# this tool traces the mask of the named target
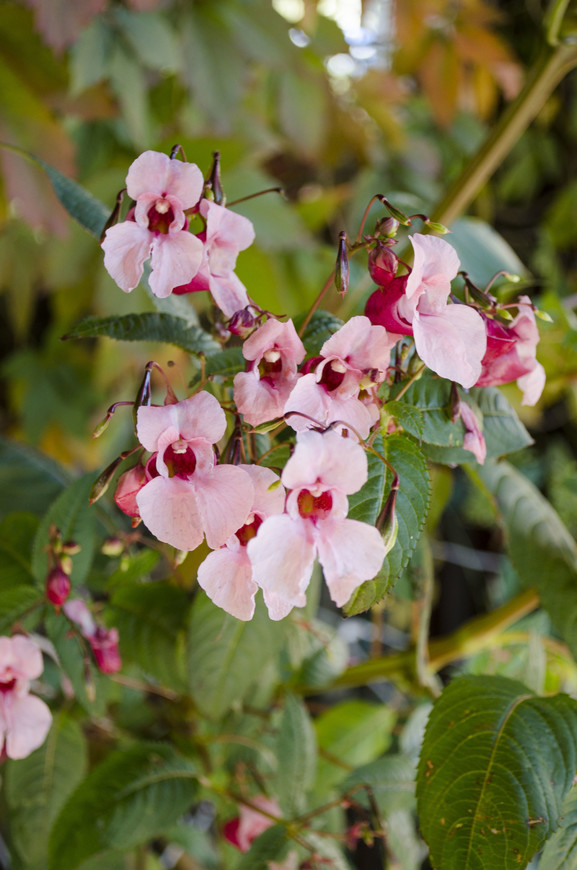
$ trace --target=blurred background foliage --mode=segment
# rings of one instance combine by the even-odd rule
[[[431,212],[524,81],[542,43],[544,3],[539,0],[155,0],[0,0],[0,140],[27,150],[73,177],[111,208],[132,159],[146,148],[168,151],[177,141],[206,174],[215,148],[221,152],[224,187],[230,202],[264,188],[283,186],[285,198],[273,193],[238,206],[256,225],[256,244],[239,257],[238,274],[261,307],[293,315],[308,308],[332,268],[339,230],[354,236],[369,198],[377,192],[414,211]],[[174,384],[183,397],[189,375],[187,357],[172,347],[107,341],[60,341],[85,314],[104,316],[152,310],[152,303],[142,288],[123,295],[105,272],[99,246],[64,213],[41,170],[13,153],[0,149],[0,320],[3,381],[0,394],[2,432],[32,445],[76,471],[100,468],[127,446],[131,421],[117,421],[105,438],[92,442],[89,433],[112,401],[133,398],[147,360],[174,361]],[[522,470],[546,491],[573,533],[577,532],[575,377],[577,370],[577,148],[577,98],[575,73],[567,76],[469,209],[478,222],[461,225],[451,239],[473,276],[482,282],[503,265],[524,273],[529,294],[553,317],[553,325],[543,324],[538,356],[548,371],[548,386],[539,408],[521,411],[537,445],[521,455]],[[441,540],[433,554],[441,564],[441,599],[432,625],[443,633],[467,616],[507,600],[518,586],[514,571],[491,567],[462,552],[497,547],[491,511],[462,474],[439,469],[434,475],[435,508],[428,529]],[[397,629],[411,629],[411,606],[419,581],[419,564],[395,590],[400,600],[388,617],[393,647]],[[371,286],[364,263],[354,261],[345,315],[360,312]],[[519,397],[514,386],[506,394],[518,408]],[[336,293],[326,307],[337,309]]]

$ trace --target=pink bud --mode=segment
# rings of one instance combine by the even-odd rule
[[[70,579],[60,566],[52,569],[47,576],[46,585],[46,596],[51,603],[55,605],[55,607],[59,607],[65,602],[69,595],[71,587]]]
[[[87,637],[96,660],[97,665],[101,672],[107,674],[115,673],[121,669],[122,663],[118,647],[118,630],[115,628],[107,629],[98,626],[93,635]]]
[[[254,328],[255,324],[255,317],[247,307],[236,312],[229,321],[228,328],[229,332],[242,338],[245,339]]]
[[[117,506],[126,514],[131,517],[140,518],[139,510],[136,501],[136,496],[149,480],[143,465],[137,465],[122,474],[119,479],[114,496],[114,500]]]
[[[391,283],[395,279],[399,262],[397,257],[390,248],[378,242],[377,245],[369,254],[369,270],[372,280],[380,287],[387,288]]]

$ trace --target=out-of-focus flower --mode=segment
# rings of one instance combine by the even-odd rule
[[[42,654],[34,642],[20,634],[12,637],[0,637],[0,750],[11,759],[20,759],[26,757],[43,743],[51,726],[52,718],[49,708],[42,700],[29,694],[30,681],[39,677],[43,670]]]
[[[109,228],[102,243],[105,267],[122,290],[129,292],[137,286],[142,276],[144,263],[150,256],[152,269],[149,282],[152,293],[161,298],[169,296],[175,287],[191,280],[201,265],[204,247],[200,239],[188,232],[185,211],[197,205],[203,189],[203,176],[196,165],[179,161],[159,152],[146,151],[133,162],[126,178],[127,193],[137,203],[126,220]]]
[[[255,839],[266,830],[274,824],[273,820],[266,815],[251,807],[241,804],[239,811],[239,816],[229,821],[224,828],[224,837],[242,852],[247,852]],[[252,804],[265,812],[277,817],[283,816],[276,800],[267,798],[263,795],[258,795],[251,799]]]
[[[478,463],[483,464],[485,460],[487,451],[484,437],[477,418],[472,408],[464,400],[459,400],[457,407],[457,415],[460,415],[465,428],[465,433],[463,447],[473,453]]]
[[[107,629],[96,624],[88,607],[82,599],[67,600],[63,606],[63,610],[68,619],[77,624],[83,637],[88,641],[94,655],[98,668],[105,674],[115,673],[121,669],[122,663],[119,651],[119,637],[117,628]]]
[[[71,582],[67,573],[58,565],[49,571],[46,581],[46,597],[56,607],[60,607],[66,600],[70,592]]]

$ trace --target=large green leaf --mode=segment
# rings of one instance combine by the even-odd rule
[[[30,585],[20,585],[20,586],[0,591],[0,634],[5,634],[9,632],[11,628],[31,610],[41,606],[45,600],[44,591]]]
[[[386,756],[362,765],[349,774],[339,785],[339,791],[344,794],[362,785],[368,786],[375,798],[382,813],[388,815],[392,812],[400,809],[409,810],[413,808],[415,803],[415,765],[407,756],[398,754]],[[367,800],[360,791],[355,791],[355,800],[362,800],[365,805]]]
[[[63,174],[45,161],[22,149],[0,142],[0,146],[18,154],[42,168],[47,175],[59,200],[71,216],[90,233],[99,239],[110,213],[106,206],[78,184]]]
[[[431,861],[437,870],[486,870],[523,868],[558,825],[564,797],[571,786],[577,767],[577,702],[565,695],[546,698],[537,698],[521,683],[500,677],[467,676],[454,680],[435,703],[428,722],[418,768],[417,793],[420,827],[431,853]]]
[[[430,481],[426,459],[420,449],[411,438],[403,434],[395,434],[384,439],[385,456],[397,473],[399,480],[399,490],[396,503],[396,511],[398,522],[398,536],[394,546],[386,558],[382,569],[376,578],[360,585],[346,606],[346,615],[352,615],[364,611],[383,598],[387,590],[407,565],[414,552],[428,512],[430,496]],[[386,496],[390,490],[392,475],[388,471],[386,485]]]
[[[0,516],[17,511],[26,511],[39,515],[43,514],[69,480],[68,476],[57,463],[30,447],[0,437]]]
[[[573,788],[567,795],[563,804],[560,827],[545,844],[539,864],[539,870],[577,870],[577,789]]]
[[[367,451],[368,477],[362,488],[348,497],[349,506],[348,517],[357,520],[374,525],[379,517],[385,501],[385,494],[389,495],[386,487],[387,477],[387,467],[381,458],[371,451]],[[382,437],[378,435],[373,446],[376,451],[382,455],[385,450]]]
[[[182,691],[186,686],[184,659],[184,630],[188,607],[187,595],[183,590],[164,582],[126,584],[119,587],[112,596],[109,611],[111,624],[118,628],[120,640],[120,649],[123,661],[132,661],[146,672],[168,686]]]
[[[207,358],[204,369],[204,373],[206,377],[215,378],[230,378],[238,372],[245,370],[246,362],[240,347],[225,348]],[[200,374],[194,378],[193,384],[200,380]]]
[[[189,632],[189,668],[190,692],[201,710],[211,717],[219,718],[246,697],[254,683],[260,680],[263,664],[263,655],[268,663],[277,653],[284,639],[284,626],[270,620],[262,602],[258,600],[254,617],[249,623],[238,620],[216,607],[203,593],[198,593],[192,607]]]
[[[141,744],[113,753],[90,773],[64,806],[55,824],[50,841],[49,870],[74,870],[83,860],[106,849],[128,849],[159,836],[187,810],[195,799],[196,791],[195,765],[166,744]]]
[[[341,319],[330,313],[322,310],[319,310],[314,313],[303,334],[302,339],[309,356],[316,356],[319,354],[323,344],[336,332],[342,327],[343,323]],[[299,330],[300,323],[304,321],[304,317],[295,319],[295,327]]]
[[[548,612],[556,628],[576,655],[577,652],[577,548],[573,539],[552,506],[529,480],[506,462],[486,464],[476,470],[483,483],[494,496],[503,519],[507,535],[507,549],[523,585],[537,587],[542,605]]]
[[[170,314],[154,312],[100,318],[92,316],[85,318],[63,337],[64,339],[81,338],[104,336],[119,340],[160,342],[172,344],[192,354],[208,356],[220,351],[220,346],[209,334],[199,327],[190,325],[182,318]]]
[[[489,224],[477,218],[471,217],[463,217],[451,224],[451,234],[448,240],[457,251],[461,260],[461,268],[468,271],[473,281],[484,287],[496,272],[503,270],[520,275],[527,275],[527,270],[514,251],[501,235],[496,232]]]
[[[439,377],[429,372],[425,372],[407,391],[403,397],[403,403],[411,407],[417,408],[421,413],[420,421],[423,427],[419,437],[425,444],[443,447],[462,447],[464,436],[464,428],[460,420],[453,422],[451,418],[451,382]],[[392,399],[396,398],[393,391]]]
[[[24,759],[17,761],[8,761],[5,770],[5,792],[8,814],[11,849],[14,867],[30,870],[45,870],[50,830],[63,805],[84,777],[87,759],[86,741],[79,725],[61,712],[56,716],[44,745]]]
[[[288,816],[297,815],[306,809],[306,796],[315,779],[317,760],[316,736],[311,719],[302,701],[291,693],[286,698],[277,739],[276,754],[278,765],[275,790],[283,810]]]
[[[4,592],[9,588],[18,586],[22,584],[34,584],[34,579],[30,564],[32,544],[37,530],[38,520],[34,515],[26,513],[15,513],[7,516],[0,523],[0,587]]]

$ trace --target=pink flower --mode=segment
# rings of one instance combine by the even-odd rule
[[[271,619],[280,620],[294,607],[303,607],[306,602],[305,592],[311,577],[314,560],[318,554],[331,597],[339,607],[344,605],[354,590],[365,580],[373,578],[378,572],[385,556],[385,545],[377,529],[369,524],[345,518],[349,508],[347,496],[361,488],[367,478],[367,460],[363,449],[357,442],[330,430],[323,434],[310,430],[298,434],[295,452],[286,464],[281,478],[284,485],[291,490],[287,500],[287,514],[269,516],[258,529],[257,536],[248,542],[248,554],[253,566],[253,577],[262,588]]]
[[[225,546],[209,554],[198,570],[198,582],[215,604],[237,618],[246,621],[252,618],[255,607],[254,598],[258,587],[253,578],[253,571],[247,552],[247,544],[257,533],[258,528],[266,517],[284,511],[285,492],[277,475],[266,467],[239,465],[251,478],[254,488],[254,502],[244,524],[229,538]]]
[[[216,398],[206,392],[201,392],[179,403],[162,406],[143,406],[139,408],[137,418],[137,433],[142,446],[155,454],[157,476],[149,480],[135,495],[140,516],[149,530],[160,540],[182,550],[193,550],[201,543],[205,534],[209,547],[215,549],[223,545],[244,523],[253,503],[253,484],[244,469],[229,465],[217,465],[213,445],[224,435],[226,427],[225,415]]]
[[[249,372],[239,372],[234,379],[234,396],[238,409],[250,425],[255,426],[282,416],[285,405],[298,378],[297,368],[304,358],[306,352],[291,320],[283,323],[271,317],[247,338],[243,346],[243,356],[252,363]]]
[[[126,181],[128,195],[137,203],[129,219],[108,229],[102,243],[105,267],[122,290],[129,292],[137,286],[142,276],[144,263],[150,256],[152,270],[149,281],[152,292],[160,298],[169,296],[175,287],[188,281],[197,273],[203,257],[203,245],[197,237],[187,231],[185,211],[198,204],[203,188],[203,176],[196,165],[182,162],[159,152],[146,151],[135,160],[129,169]]]
[[[92,650],[98,667],[102,673],[109,674],[118,672],[122,668],[122,663],[119,650],[119,637],[117,628],[107,629],[96,624],[88,607],[82,599],[73,599],[66,602],[63,606],[63,610],[68,619],[77,624],[83,637],[87,640]]]
[[[515,380],[523,393],[522,404],[533,406],[538,401],[544,388],[546,375],[543,367],[536,359],[536,348],[539,338],[535,317],[529,297],[521,296],[518,301],[518,314],[509,326],[505,326],[494,320],[486,318],[487,338],[487,350],[482,362],[483,367],[481,375],[477,381],[477,386],[501,385]]]
[[[390,351],[398,339],[397,335],[392,336],[381,326],[373,326],[366,316],[356,316],[351,319],[325,342],[321,350],[321,360],[314,371],[301,377],[297,382],[285,406],[284,413],[294,412],[286,420],[298,432],[316,425],[326,426],[337,420],[354,427],[362,438],[366,438],[371,428],[379,418],[379,404],[375,387],[384,381],[390,358]]]
[[[134,518],[139,518],[140,516],[136,499],[138,493],[151,477],[147,471],[145,466],[138,464],[125,472],[119,477],[114,496],[114,500],[117,506],[127,515]]]
[[[12,759],[20,759],[27,756],[44,742],[51,725],[52,717],[49,709],[43,701],[29,694],[30,681],[39,677],[43,670],[43,662],[40,650],[31,640],[21,635],[10,637],[0,637],[0,750]]]
[[[247,852],[256,838],[274,824],[273,820],[256,809],[240,804],[239,816],[229,821],[224,828],[224,837],[242,852]],[[278,802],[274,799],[269,799],[262,795],[258,795],[250,800],[252,804],[265,812],[278,818],[282,815]]]
[[[468,388],[475,384],[481,372],[481,362],[486,350],[486,336],[482,318],[475,309],[463,304],[447,304],[452,282],[459,270],[460,263],[457,253],[447,242],[437,237],[414,234],[410,239],[414,249],[414,265],[407,278],[403,294],[401,284],[390,290],[379,291],[371,296],[367,304],[367,313],[373,322],[382,323],[402,334],[413,334],[417,352],[425,364],[433,371]]]
[[[473,410],[466,402],[459,400],[457,408],[457,416],[460,415],[465,428],[465,432],[463,448],[473,453],[478,463],[483,464],[486,457],[486,444],[483,434],[476,416]]]
[[[196,275],[188,282],[176,288],[177,294],[209,290],[216,304],[227,317],[231,317],[238,311],[249,305],[246,289],[234,272],[238,253],[251,245],[255,236],[253,225],[248,219],[205,199],[200,203],[199,212],[206,220],[206,231],[197,237],[204,242],[202,262]]]

